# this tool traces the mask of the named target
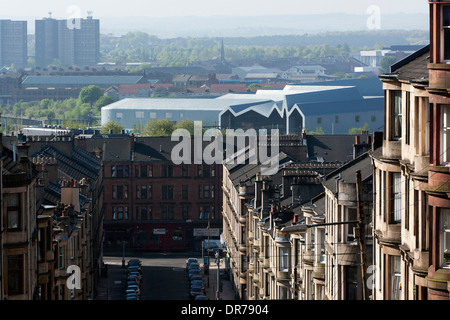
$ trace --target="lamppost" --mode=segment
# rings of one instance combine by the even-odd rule
[[[220,260],[219,251],[217,250],[215,254],[216,261],[217,267],[217,283],[216,296],[216,300],[219,300],[220,296],[219,292],[220,286]]]

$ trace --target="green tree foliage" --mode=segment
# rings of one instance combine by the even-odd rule
[[[105,124],[102,128],[100,132],[102,134],[108,134],[112,129],[112,133],[116,134],[121,133],[121,131],[125,128],[119,123],[117,123],[113,121],[109,121],[109,122]]]
[[[312,135],[323,135],[324,133],[323,129],[321,128],[323,127],[317,127],[315,131],[307,131],[307,134]]]
[[[349,134],[361,134],[362,131],[369,131],[370,129],[370,127],[368,123],[365,123],[363,127],[359,128],[353,128],[349,129]]]
[[[114,101],[111,97],[102,95],[97,101],[95,104],[95,109],[96,109],[100,112],[102,107],[110,104],[114,102]]]
[[[177,123],[174,127],[174,129],[179,129],[179,128],[188,130],[191,133],[189,134],[194,134],[194,123],[192,120],[188,119],[183,119]]]
[[[103,94],[101,90],[98,86],[92,85],[85,87],[80,91],[79,98],[79,100],[83,103],[89,103],[91,106],[95,104]]]
[[[141,134],[143,136],[170,136],[174,130],[175,126],[173,122],[169,120],[165,119],[151,119],[145,126],[142,131]]]
[[[392,65],[396,62],[396,58],[392,56],[384,56],[380,62],[380,64],[379,73],[382,74],[389,73],[391,65]]]

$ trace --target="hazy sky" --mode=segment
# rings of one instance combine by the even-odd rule
[[[0,9],[0,17],[14,19],[32,17],[40,18],[48,16],[48,12],[52,12],[52,16],[56,18],[67,18],[79,11],[82,17],[86,16],[87,11],[92,11],[95,18],[110,17],[124,17],[141,16],[158,17],[181,16],[207,16],[222,15],[229,16],[233,15],[246,16],[277,14],[309,14],[339,12],[365,14],[368,8],[374,5],[379,7],[381,13],[393,12],[398,13],[424,13],[428,12],[427,0],[323,0],[317,1],[295,0],[146,0],[30,0],[1,0]]]

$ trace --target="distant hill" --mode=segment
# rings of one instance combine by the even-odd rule
[[[161,38],[192,37],[249,37],[283,35],[299,35],[337,31],[370,31],[367,24],[370,15],[362,15],[340,13],[335,14],[299,15],[248,16],[250,17],[232,16],[194,17],[193,16],[160,18],[139,17],[101,18],[101,32],[107,34],[122,35],[129,31],[137,30],[151,34]],[[380,17],[380,30],[429,30],[428,13],[418,14],[407,14],[383,13]]]

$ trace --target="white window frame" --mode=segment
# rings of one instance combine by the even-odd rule
[[[353,228],[356,227],[356,223],[354,224],[347,223],[345,226],[346,233],[345,238],[345,243],[352,243],[356,240],[355,237]],[[350,221],[357,220],[357,208],[353,207],[345,207],[345,221]],[[354,212],[355,217],[353,218],[351,217],[349,213],[350,209],[355,211]]]
[[[135,111],[135,118],[138,119],[142,119],[146,116],[145,115],[144,111]]]
[[[390,300],[401,300],[401,257],[392,255],[391,257],[390,255],[391,287],[391,293]],[[395,265],[394,263],[394,259],[398,260],[398,270],[394,270]],[[397,288],[395,287],[398,286]]]
[[[450,214],[450,209],[446,208],[440,208],[440,244],[441,248],[440,253],[440,267],[447,269],[450,269]],[[446,243],[449,244],[447,247]]]
[[[441,129],[440,136],[441,140],[440,153],[440,164],[444,166],[450,166],[450,109],[450,105],[441,105]]]
[[[450,6],[446,5],[443,5],[441,8],[441,18],[440,25],[441,31],[440,29],[441,36],[440,34],[441,40],[441,62],[446,63],[450,63],[450,58],[449,56],[446,60],[445,57],[445,34],[444,30],[446,30],[450,29],[450,25],[445,25],[444,24],[444,14],[445,8],[449,8],[450,10]],[[450,24],[450,20],[449,23]]]
[[[284,272],[288,272],[290,267],[290,263],[289,256],[290,256],[288,247],[280,247],[279,250],[279,258],[280,256],[279,265],[279,270]]]
[[[403,94],[401,90],[392,90],[391,93],[391,102],[390,100],[391,106],[391,140],[396,141],[401,140],[402,136],[403,121],[402,117],[403,100]],[[395,135],[396,128],[397,126],[395,120],[397,117],[399,120],[399,135]],[[398,106],[398,112],[396,112],[396,106]],[[396,96],[398,96],[399,100],[396,99]],[[398,101],[400,103],[395,103]]]
[[[400,172],[392,172],[392,185],[391,183],[392,189],[392,197],[391,201],[393,201],[392,206],[392,223],[401,223],[401,216],[402,212],[401,207],[401,189],[402,177]]]

